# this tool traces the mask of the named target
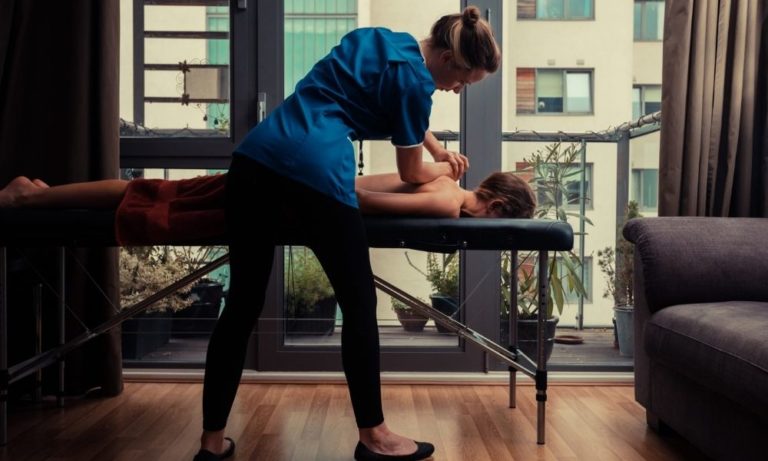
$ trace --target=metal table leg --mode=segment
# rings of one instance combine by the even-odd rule
[[[0,445],[5,446],[7,443],[7,405],[9,380],[8,367],[7,342],[7,249],[4,247],[0,247]]]
[[[58,335],[58,343],[59,347],[63,346],[66,342],[65,331],[65,298],[66,294],[65,287],[65,248],[61,246],[58,250],[57,258],[59,279],[58,284],[59,299],[57,307],[57,318],[59,330]],[[65,381],[64,369],[65,365],[64,357],[62,355],[58,361],[58,378],[57,401],[58,407],[63,407],[64,403]]]
[[[544,333],[547,313],[548,275],[548,255],[546,251],[539,251],[538,281],[539,289],[538,298],[537,327],[537,365],[535,378],[537,407],[537,444],[545,444],[545,408],[547,397],[546,393],[547,387],[547,376]]]

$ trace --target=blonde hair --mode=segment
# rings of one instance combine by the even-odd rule
[[[526,181],[511,172],[496,172],[485,178],[475,191],[479,199],[489,204],[492,200],[498,200],[497,205],[500,216],[508,218],[532,218],[536,207],[536,198],[532,189]]]
[[[480,17],[480,11],[477,7],[472,5],[464,9],[462,13],[442,16],[433,26],[428,40],[431,46],[451,51],[458,66],[468,69],[482,69],[490,73],[495,72],[499,67],[501,54],[489,23]]]

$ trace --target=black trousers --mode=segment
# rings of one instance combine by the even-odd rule
[[[287,235],[301,235],[318,258],[332,285],[343,314],[342,343],[342,360],[358,428],[373,427],[383,422],[380,387],[379,341],[376,317],[376,297],[365,229],[359,210],[343,204],[302,184],[284,177],[245,157],[234,156],[228,175],[226,190],[226,208],[230,247],[230,288],[225,307],[212,334],[207,351],[203,397],[203,428],[214,432],[225,427],[242,374],[248,340],[262,309],[278,236]]]

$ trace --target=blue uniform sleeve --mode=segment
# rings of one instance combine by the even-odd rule
[[[419,79],[408,64],[404,63],[389,68],[386,73],[389,78],[388,86],[392,89],[381,95],[387,101],[390,108],[389,115],[391,130],[391,141],[395,146],[406,147],[419,145],[423,142],[426,132],[429,127],[429,120],[432,104],[431,96],[434,90],[434,86],[431,81],[427,82]]]
[[[393,130],[391,140],[393,145],[401,147],[409,147],[419,145],[423,143],[427,129],[429,128],[429,118],[431,111],[432,100],[430,95],[424,85],[416,83],[412,85],[400,93],[399,101],[395,101],[392,123]]]

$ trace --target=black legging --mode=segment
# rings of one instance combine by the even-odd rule
[[[304,237],[322,265],[332,285],[343,314],[342,343],[342,360],[358,428],[373,427],[383,422],[380,388],[379,342],[376,315],[376,295],[370,263],[366,233],[359,210],[343,204],[308,187],[277,174],[248,158],[235,156],[228,174],[226,190],[227,223],[230,241],[230,287],[226,304],[210,339],[207,353],[203,397],[203,428],[214,432],[224,428],[234,400],[242,373],[248,340],[263,307],[267,283],[272,267],[276,236],[290,234]]]

